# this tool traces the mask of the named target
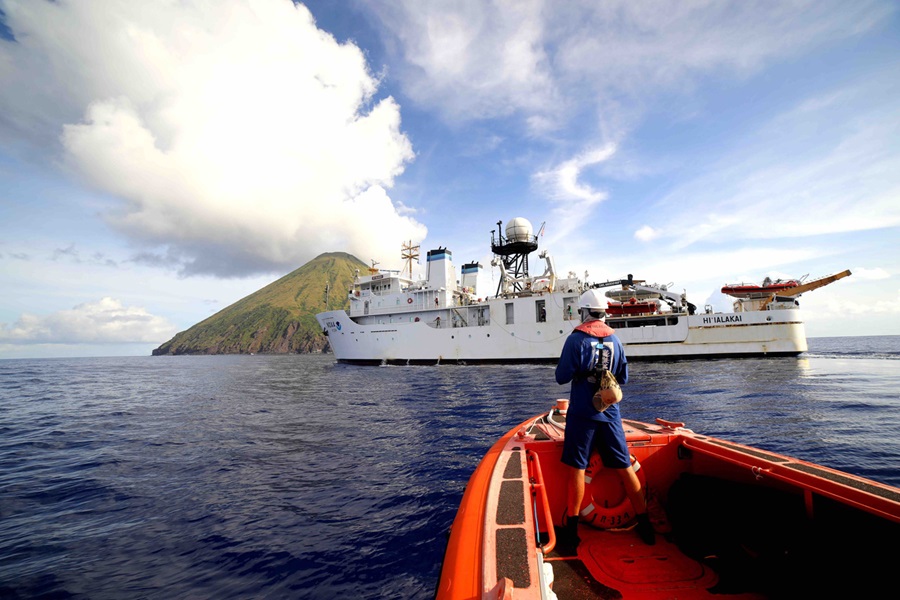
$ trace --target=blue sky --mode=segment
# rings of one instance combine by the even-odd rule
[[[345,251],[388,268],[400,268],[403,242],[449,247],[457,265],[476,260],[489,267],[491,230],[517,216],[546,227],[539,244],[553,254],[557,268],[598,282],[628,275],[684,290],[692,303],[730,309],[722,284],[774,277],[820,277],[850,269],[854,275],[800,297],[808,336],[900,334],[900,5],[891,1],[545,1],[397,2],[237,0],[171,2],[0,0],[0,358],[72,356],[144,355],[176,334],[327,251]],[[485,273],[486,292],[495,290],[496,274]]]

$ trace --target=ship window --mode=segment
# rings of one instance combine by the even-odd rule
[[[545,300],[539,300],[535,302],[535,306],[536,314],[535,313],[536,322],[546,322],[546,304]]]
[[[513,303],[505,303],[506,317],[506,324],[509,325],[514,324],[514,307]]]

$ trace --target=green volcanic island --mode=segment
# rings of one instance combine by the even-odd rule
[[[256,292],[238,301],[185,331],[179,333],[153,351],[152,355],[286,353],[318,353],[328,349],[327,337],[323,335],[315,318],[316,314],[325,310],[347,308],[347,293],[358,271],[366,272],[367,266],[357,258],[346,253],[336,252],[321,255],[306,264]]]

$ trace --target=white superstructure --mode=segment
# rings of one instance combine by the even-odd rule
[[[547,265],[541,276],[528,275],[528,255],[537,249],[537,240],[527,219],[516,218],[507,225],[506,235],[492,240],[493,264],[500,272],[500,284],[492,297],[477,288],[478,263],[463,264],[459,280],[449,249],[441,248],[427,252],[426,277],[420,281],[396,272],[374,272],[357,276],[349,293],[350,310],[326,311],[316,316],[338,361],[358,363],[473,363],[556,362],[568,333],[579,323],[577,304],[582,292],[592,287],[618,287],[606,295],[620,301],[611,301],[607,320],[626,347],[629,360],[798,355],[808,349],[804,329],[795,298],[773,298],[762,311],[736,301],[734,313],[713,312],[710,307],[700,314],[684,295],[672,293],[662,286],[648,286],[629,277],[620,281],[588,284],[571,273],[560,278],[547,251],[539,255]],[[636,301],[628,305],[628,290]]]

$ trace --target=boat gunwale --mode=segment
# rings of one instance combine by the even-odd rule
[[[509,442],[518,431],[534,422],[535,417],[531,417],[510,430],[494,443],[481,459],[467,482],[459,508],[450,528],[450,532],[438,581],[437,596],[443,591],[450,593],[452,587],[453,597],[466,598],[480,598],[484,592],[483,572],[481,566],[483,560],[485,527],[484,522],[487,511],[487,496],[495,468]]]

